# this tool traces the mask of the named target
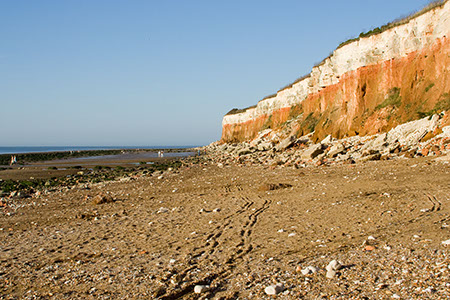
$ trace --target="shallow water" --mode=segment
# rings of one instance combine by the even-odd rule
[[[12,147],[0,147],[0,154],[11,154],[28,153],[47,152],[70,151],[98,150],[104,150],[127,149],[175,149],[192,148],[197,146],[14,146]]]

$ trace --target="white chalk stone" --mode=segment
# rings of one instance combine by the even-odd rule
[[[265,293],[268,295],[275,295],[280,293],[284,291],[284,285],[281,283],[277,283],[279,284],[267,286],[265,289]]]
[[[442,242],[443,245],[450,245],[450,238],[449,240],[443,241]]]
[[[329,278],[334,278],[336,275],[336,271],[334,270],[328,270],[326,274],[326,277]]]
[[[313,274],[317,272],[317,268],[313,266],[309,266],[301,270],[301,273],[306,276],[306,275],[311,274]]]
[[[209,286],[205,285],[196,285],[194,288],[194,293],[199,294],[203,293],[209,290]]]
[[[336,271],[342,268],[342,264],[336,260],[333,260],[327,265],[326,270],[329,271]]]

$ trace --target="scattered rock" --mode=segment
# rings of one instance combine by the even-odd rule
[[[334,278],[336,276],[337,272],[334,270],[327,270],[326,277],[332,279],[330,278]]]
[[[336,260],[333,260],[327,265],[326,270],[328,271],[332,270],[336,271],[341,269],[342,268],[342,264]]]
[[[270,184],[263,184],[259,189],[262,191],[268,191],[281,189],[293,187],[292,186],[291,184],[280,183],[274,184],[268,183]]]
[[[313,159],[324,152],[324,151],[322,148],[322,144],[315,144],[311,146],[302,153],[301,158],[304,160],[308,160]]]
[[[285,150],[294,145],[296,140],[296,136],[294,135],[287,138],[282,141],[276,146],[276,150],[279,151]]]
[[[271,142],[264,142],[260,143],[257,147],[258,151],[266,151],[272,149],[273,146]]]
[[[306,275],[318,273],[316,272],[318,271],[316,267],[312,266],[309,266],[303,269],[301,269],[301,273],[306,276]]]
[[[328,153],[328,157],[333,157],[331,158],[338,156],[336,155],[343,153],[345,149],[344,145],[341,143],[337,143],[331,147]]]
[[[93,204],[98,205],[106,203],[110,203],[114,202],[114,199],[110,195],[101,193],[99,194],[93,198],[92,202]]]
[[[157,212],[158,214],[162,213],[166,213],[170,210],[169,209],[164,207],[160,207]]]
[[[207,285],[196,285],[194,288],[194,293],[199,294],[203,293],[209,290],[209,286]]]
[[[276,295],[284,291],[284,285],[281,283],[277,283],[279,284],[267,286],[265,289],[265,293],[268,295]]]

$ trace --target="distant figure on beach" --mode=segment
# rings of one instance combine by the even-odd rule
[[[164,157],[164,151],[161,151],[161,157]]]
[[[158,157],[161,157],[161,151],[158,151]]]
[[[14,155],[12,156],[11,157],[10,166],[11,166],[16,163],[17,163],[16,156]]]

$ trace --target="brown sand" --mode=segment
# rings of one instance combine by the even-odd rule
[[[421,299],[447,299],[449,295],[449,247],[441,242],[450,239],[450,165],[428,159],[406,160],[369,162],[364,164],[298,169],[278,167],[274,169],[260,166],[239,167],[233,165],[220,168],[212,163],[199,164],[164,173],[163,178],[152,176],[100,184],[43,194],[29,199],[16,199],[0,210],[0,298],[113,299],[128,298],[157,299],[270,299],[263,290],[270,284],[283,283],[286,291],[276,297],[280,299],[391,299],[395,297]],[[324,268],[333,259],[339,259],[345,266],[334,279],[326,278]],[[111,196],[115,202],[95,205],[92,199],[101,193]],[[305,277],[298,270],[310,265],[320,268],[319,272]],[[192,292],[197,284],[209,285],[210,290],[199,295]]]

